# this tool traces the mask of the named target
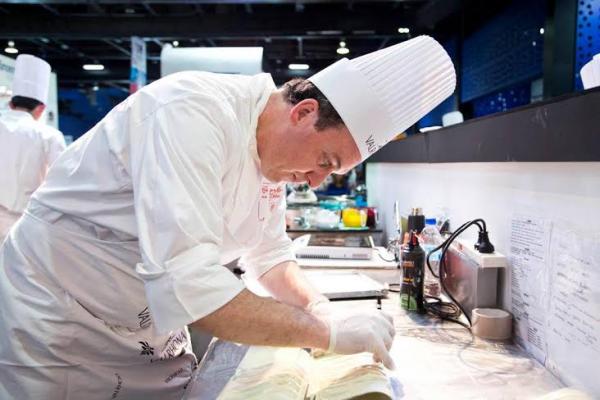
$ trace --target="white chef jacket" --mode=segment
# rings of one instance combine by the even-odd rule
[[[171,75],[148,85],[114,108],[104,119],[61,154],[0,249],[0,381],[0,398],[113,399],[180,399],[193,371],[194,360],[185,326],[222,307],[245,287],[224,265],[241,256],[249,277],[257,278],[277,264],[294,258],[290,241],[285,232],[285,185],[268,182],[261,174],[255,138],[258,119],[275,87],[270,75],[262,74],[253,77],[187,72]]]
[[[156,331],[164,333],[196,321],[226,304],[245,287],[224,265],[241,256],[249,276],[258,277],[280,262],[295,259],[285,229],[285,189],[283,184],[272,184],[261,175],[256,140],[258,118],[275,86],[269,74],[262,74],[251,77],[192,72],[170,75],[146,87],[120,104],[89,132],[71,146],[49,172],[46,181],[33,196],[34,208],[43,207],[93,225],[97,237],[108,240],[139,240],[140,260],[134,270],[143,281],[146,297]],[[84,290],[92,301],[100,285],[94,282]],[[81,266],[81,274],[85,277],[85,266]]]
[[[2,154],[0,158],[0,241],[5,236],[13,222],[23,212],[31,195],[40,185],[44,179],[48,168],[65,148],[65,141],[61,132],[49,126],[35,120],[29,112],[9,109],[2,113],[0,120],[0,150]]]

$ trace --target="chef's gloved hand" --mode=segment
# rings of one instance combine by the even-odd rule
[[[330,327],[330,345],[327,351],[342,354],[351,354],[365,351],[373,353],[374,360],[377,362],[383,362],[385,366],[393,370],[395,367],[393,361],[390,357],[388,352],[392,344],[395,333],[395,329],[393,325],[393,319],[390,315],[377,310],[371,312],[353,313],[347,310],[336,309],[326,297],[323,296],[312,301],[306,308],[307,311],[327,321]],[[361,332],[361,323],[366,328],[371,327],[374,331],[372,336],[379,336],[378,338],[372,338],[374,342],[368,343],[349,343],[349,339],[352,337],[360,342],[363,339],[368,341],[369,332]],[[341,335],[338,331],[343,321],[346,321],[342,327],[342,344],[337,344],[337,338]],[[353,333],[347,332],[355,328],[358,332]],[[363,338],[357,337],[357,333],[362,334]],[[380,345],[383,340],[383,347]],[[350,348],[355,349],[359,350],[350,350]]]
[[[363,352],[371,352],[376,362],[382,362],[388,369],[395,369],[395,365],[389,353],[395,334],[395,329],[393,323],[393,319],[390,315],[378,310],[373,310],[372,312],[344,313],[337,314],[333,313],[325,316],[329,323],[330,331],[330,338],[328,351],[340,354],[351,354]]]

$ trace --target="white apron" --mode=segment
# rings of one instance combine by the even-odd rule
[[[5,266],[0,272],[0,323],[5,329],[0,336],[0,400],[51,399],[145,399],[181,399],[197,361],[191,350],[187,329],[174,331],[169,335],[157,336],[153,333],[152,320],[145,302],[144,285],[135,272],[135,265],[141,261],[137,241],[117,242],[99,240],[83,229],[65,230],[64,226],[77,226],[64,215],[58,214],[58,223],[50,223],[26,212],[8,236],[0,253],[0,264]],[[97,284],[104,286],[93,299],[86,295],[86,287]],[[84,283],[78,275],[77,265],[87,264]]]

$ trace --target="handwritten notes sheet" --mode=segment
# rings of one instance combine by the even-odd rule
[[[544,220],[521,216],[514,216],[511,222],[510,245],[511,285],[512,312],[515,320],[515,332],[517,341],[531,353],[535,358],[544,364],[546,353],[546,306],[548,293],[546,260],[548,259],[551,233],[551,222]]]

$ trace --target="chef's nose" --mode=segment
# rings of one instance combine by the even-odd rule
[[[318,172],[314,171],[307,174],[308,179],[312,188],[315,188],[319,186],[325,179],[329,174],[329,172]]]

